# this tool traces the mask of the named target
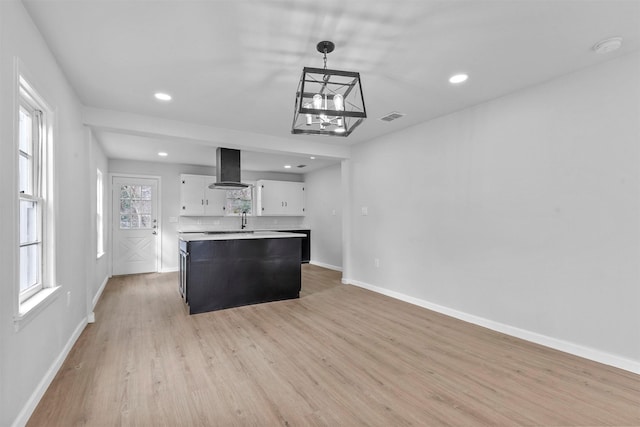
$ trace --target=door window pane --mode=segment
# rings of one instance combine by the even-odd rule
[[[152,228],[151,218],[152,210],[152,187],[147,185],[121,185],[120,196],[120,229],[148,229]]]
[[[129,229],[131,228],[130,215],[120,215],[120,229]]]
[[[152,193],[151,186],[142,185],[140,189],[140,198],[144,200],[151,200],[152,198]]]
[[[132,213],[145,214],[150,214],[151,212],[151,201],[145,200],[133,200],[132,202],[131,211]]]
[[[127,185],[123,185],[121,186],[120,197],[122,199],[130,199],[131,197],[131,190],[129,186]]]
[[[131,211],[131,199],[121,199],[120,202],[120,213],[123,214],[129,214]]]
[[[139,223],[140,228],[147,229],[151,228],[151,216],[149,215],[141,215],[139,216],[140,220],[140,225]]]
[[[139,199],[141,194],[141,190],[139,185],[131,185],[130,187],[129,185],[130,191],[130,197],[133,198]]]

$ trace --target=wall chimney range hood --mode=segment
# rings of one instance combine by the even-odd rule
[[[218,147],[216,150],[216,183],[209,185],[209,188],[214,189],[222,189],[226,190],[231,189],[243,189],[250,186],[241,182],[240,159],[241,154],[239,150]]]

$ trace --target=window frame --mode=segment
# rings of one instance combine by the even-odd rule
[[[250,186],[240,191],[249,191],[250,193],[249,197],[250,207],[250,211],[245,213],[248,216],[256,216],[255,210],[256,206],[256,195],[255,188],[256,184],[255,181],[243,181]],[[247,200],[245,199],[238,199],[233,197],[229,197],[230,192],[237,191],[239,190],[225,190],[225,216],[231,216],[235,217],[244,215],[242,212],[232,212],[233,204],[229,201],[236,200]]]
[[[43,140],[41,133],[44,115],[31,95],[21,83],[19,91],[18,113],[20,122],[20,115],[26,112],[31,120],[31,130],[28,142],[31,154],[22,150],[22,126],[18,125],[18,170],[22,178],[21,164],[20,159],[26,159],[28,165],[26,190],[21,190],[19,185],[19,198],[20,214],[18,218],[19,228],[22,234],[23,223],[22,206],[24,202],[34,203],[36,212],[34,238],[23,242],[19,239],[19,255],[20,264],[19,276],[20,280],[19,291],[19,303],[21,304],[43,289],[44,274],[43,269],[44,257],[43,244],[44,206],[45,202],[42,194],[43,186],[40,180],[43,165],[41,155]],[[22,290],[22,249],[26,247],[36,246],[36,262],[35,283]],[[40,115],[40,120],[36,117]]]
[[[56,298],[61,287],[56,285],[55,266],[55,250],[54,180],[54,159],[53,140],[55,119],[53,110],[21,73],[20,61],[16,61],[16,94],[14,107],[16,128],[14,134],[16,170],[16,203],[16,269],[14,322],[16,330]],[[39,244],[38,275],[35,285],[23,290],[21,288],[22,279],[21,264],[21,247],[25,246],[22,241],[22,219],[21,203],[25,201],[35,202],[37,206],[36,242],[29,241],[29,245]],[[20,159],[24,153],[21,149],[20,109],[30,112],[32,117],[39,116],[32,126],[31,142],[32,146],[32,166],[29,172],[31,183],[29,191],[21,192]]]
[[[104,229],[104,173],[98,168],[96,168],[96,214],[97,252],[97,259],[101,258],[105,253],[105,245],[104,238],[105,234]]]

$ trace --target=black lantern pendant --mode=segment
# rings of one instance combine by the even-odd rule
[[[304,67],[296,95],[294,116],[291,133],[296,134],[307,134],[337,136],[348,136],[366,117],[366,112],[359,73],[346,71],[326,69],[327,54],[333,51],[336,46],[330,41],[323,41],[317,44],[317,50],[324,55],[324,68],[316,68]]]

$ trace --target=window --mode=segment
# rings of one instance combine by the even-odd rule
[[[24,79],[20,78],[18,110],[18,158],[19,186],[18,190],[19,204],[19,303],[21,304],[44,288],[46,283],[51,281],[51,274],[47,273],[47,267],[52,265],[50,245],[46,227],[51,219],[47,213],[50,208],[50,184],[48,176],[51,170],[49,145],[50,141],[47,123],[47,115],[45,105]]]
[[[103,197],[103,175],[101,170],[97,168],[96,185],[97,185],[96,192],[96,211],[97,245],[97,257],[100,258],[104,253],[104,220]]]
[[[226,211],[227,215],[238,215],[245,213],[248,215],[252,215],[252,193],[253,185],[243,189],[227,190],[226,193]]]
[[[120,190],[120,229],[152,229],[152,224],[151,216],[152,212],[152,187],[149,185],[121,185]]]

